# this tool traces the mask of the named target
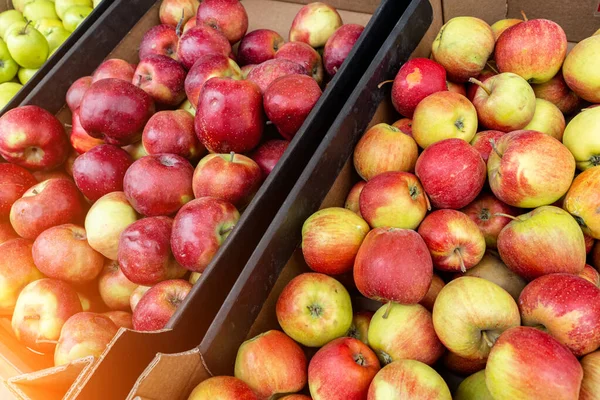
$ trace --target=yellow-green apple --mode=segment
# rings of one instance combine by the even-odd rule
[[[199,96],[205,82],[214,77],[228,77],[234,79],[242,79],[242,73],[235,61],[223,54],[206,54],[197,60],[189,71],[185,79],[185,91],[188,99],[192,105],[198,105]]]
[[[62,20],[64,17],[64,15],[68,9],[74,6],[84,6],[93,7],[93,0],[54,0],[57,16]]]
[[[248,74],[246,79],[257,84],[263,94],[272,83],[278,78],[293,74],[306,75],[313,81],[318,88],[316,81],[307,75],[310,75],[302,65],[290,60],[281,58],[278,58],[269,60],[255,66]]]
[[[20,83],[24,85],[25,84],[36,74],[39,69],[32,69],[20,68],[18,71],[17,76]]]
[[[464,207],[473,201],[480,194],[486,179],[486,165],[476,149],[462,139],[453,138],[443,140],[435,143],[425,149],[418,158],[415,167],[415,172],[421,183],[432,205],[437,208],[449,208],[458,209]]]
[[[455,210],[446,209],[435,211],[427,216],[419,227],[418,232],[423,238],[432,257],[434,267],[443,271],[463,272],[479,263],[485,252],[486,247],[484,237],[479,228],[466,214]]]
[[[329,276],[318,273],[304,273],[291,280],[285,287],[278,298],[276,306],[276,313],[278,321],[285,333],[298,342],[309,347],[320,347],[334,339],[344,336],[351,326],[353,317],[351,301],[348,292],[341,283]]]
[[[465,207],[461,211],[470,217],[477,225],[481,231],[485,239],[486,244],[486,248],[497,248],[497,238],[502,229],[511,221],[511,218],[504,215],[517,216],[519,212],[516,208],[509,206],[501,201],[491,194],[484,192],[478,196],[475,200]]]
[[[42,273],[37,269],[32,256],[32,241],[20,238],[15,238],[0,244],[0,251],[2,255],[2,259],[0,259],[0,314],[5,315],[10,315],[12,314],[20,292],[25,286],[34,281],[44,277]]]
[[[67,40],[72,33],[65,29],[61,21],[57,19],[41,19],[36,22],[35,26],[46,39],[48,43],[50,55]],[[29,77],[30,77],[38,71],[30,69],[23,69],[20,71],[28,71]],[[29,79],[20,79],[23,84]]]
[[[176,262],[171,251],[170,243],[173,221],[170,217],[159,216],[140,219],[130,225],[121,233],[118,248],[118,262],[121,271],[129,281],[139,285],[151,286],[165,280],[181,278],[187,271]]]
[[[76,80],[69,88],[66,95],[66,102],[72,112],[73,112],[79,108],[82,99],[85,93],[92,83],[92,76],[85,76]]]
[[[364,26],[357,24],[344,24],[333,33],[326,42],[323,53],[323,62],[325,69],[330,77],[335,75],[351,51],[354,45],[361,35],[364,30]]]
[[[165,24],[161,24],[151,28],[145,33],[139,46],[139,59],[142,60],[151,55],[162,55],[177,60],[177,49],[179,38],[175,27]]]
[[[457,138],[462,139],[468,142],[472,140],[477,130],[477,111],[471,102],[464,96],[455,92],[445,91],[441,91],[429,95],[418,104],[413,115],[412,128],[413,137],[420,147],[425,148],[441,140],[452,138]]]
[[[158,112],[151,117],[145,126],[142,136],[142,143],[144,148],[148,154],[153,155],[164,153],[168,153],[178,155],[187,159],[191,162],[195,162],[207,152],[199,142],[194,131],[194,117],[186,111],[182,110],[167,110]]]
[[[312,78],[305,75],[294,74],[279,77],[270,83],[264,91],[263,103],[266,115],[285,139],[291,140],[299,130],[307,117],[319,99],[322,93],[316,81]],[[251,71],[248,79],[251,79],[254,72],[262,67],[259,66]],[[271,62],[285,61],[277,59]]]
[[[220,246],[226,239],[238,221],[240,216],[239,212],[232,204],[220,199],[209,197],[204,197],[191,201],[181,208],[175,217],[172,230],[171,245],[174,256],[178,263],[189,270],[196,272],[203,272],[218,250]]]
[[[65,224],[52,227],[41,233],[35,240],[32,251],[34,261],[39,270],[49,278],[59,279],[77,285],[90,282],[96,278],[102,270],[104,262],[104,257],[89,246],[87,236],[83,227],[72,224]]]
[[[233,45],[239,41],[245,36],[248,26],[248,16],[242,3],[238,0],[203,0],[198,8],[196,16],[196,25],[203,24],[210,26],[219,31],[228,39],[229,43]]]
[[[376,353],[383,365],[402,359],[411,359],[432,365],[440,358],[444,351],[444,347],[436,335],[432,321],[432,314],[419,304],[405,305],[394,303],[381,306],[372,318],[368,330],[368,339],[369,345]]]
[[[10,81],[18,75],[20,78],[21,71],[36,71],[34,70],[19,68],[19,66],[11,56],[6,44],[3,40],[0,39],[0,82],[2,83]],[[26,83],[19,79],[22,84]]]
[[[586,265],[582,271],[577,275],[580,277],[594,284],[595,286],[600,287],[600,274],[595,268],[590,265],[586,264]]]
[[[370,311],[358,311],[354,313],[353,318],[352,324],[347,334],[348,337],[351,337],[359,340],[367,345],[368,345],[368,329],[372,318],[374,313]]]
[[[13,0],[12,2],[14,9],[22,13],[23,10],[25,6],[26,5],[35,0]]]
[[[497,75],[497,71],[494,69],[493,71],[491,68],[492,61],[488,61],[485,68],[482,70],[480,74],[476,76],[476,79],[481,82],[485,82],[488,78],[492,76]],[[466,97],[472,102],[479,87],[480,86],[474,83],[467,82],[466,85],[467,88],[466,91],[467,92]]]
[[[54,366],[67,364],[78,359],[89,356],[100,357],[118,330],[117,326],[109,317],[99,314],[91,312],[82,312],[74,315],[67,320],[63,326],[56,347],[54,355]]]
[[[260,88],[253,82],[248,80],[236,80],[229,78],[220,78],[216,77],[208,80],[204,85],[200,95],[196,110],[195,123],[195,130],[199,139],[209,151],[217,153],[228,153],[232,151],[242,153],[248,152],[258,145],[262,136],[264,125],[263,99]],[[237,118],[228,118],[232,115],[237,115]]]
[[[186,99],[178,108],[178,109],[187,111],[190,115],[195,116],[196,112],[196,107],[190,101]]]
[[[122,146],[134,143],[140,140],[144,126],[155,111],[155,106],[153,100],[145,91],[126,81],[114,78],[106,78],[93,83],[86,92],[80,104],[80,117],[81,125],[89,135],[98,138],[102,138],[108,143]],[[122,107],[126,103],[128,107]]]
[[[118,328],[122,328],[133,329],[132,320],[132,315],[130,312],[114,310],[115,311],[110,311],[102,313],[101,315],[105,316],[111,319],[111,320]]]
[[[41,67],[48,57],[49,51],[48,43],[45,37],[30,23],[20,22],[16,22],[9,27],[4,36],[7,48],[11,56],[21,67],[33,69]]]
[[[289,144],[287,140],[272,139],[262,143],[249,155],[259,166],[262,172],[263,180],[266,179],[271,172],[275,167],[285,152]]]
[[[12,227],[9,220],[0,220],[0,244],[2,244],[12,239],[14,239],[19,238],[19,237]]]
[[[487,251],[481,261],[474,267],[470,269],[465,273],[458,276],[471,276],[485,279],[496,284],[505,290],[517,301],[523,289],[528,284],[524,279],[508,268],[495,252]]]
[[[15,108],[5,113],[0,119],[0,155],[7,161],[31,170],[50,170],[56,168],[66,160],[69,150],[68,139],[62,124],[55,116],[40,107],[30,105]]]
[[[600,165],[600,107],[590,107],[575,116],[567,125],[564,131],[562,142],[569,150],[575,158],[578,169],[585,170]]]
[[[415,304],[420,302],[426,294],[431,283],[433,271],[433,264],[427,246],[421,236],[412,230],[393,228],[376,228],[368,233],[364,239],[356,256],[353,272],[355,284],[363,296],[381,302],[395,302],[403,304]]]
[[[419,303],[423,306],[429,311],[431,312],[438,295],[441,290],[445,285],[444,281],[437,275],[433,273],[431,282],[428,290],[426,294]]]
[[[422,399],[451,400],[452,398],[449,388],[443,379],[434,369],[423,363],[415,360],[405,359],[391,363],[380,370],[374,378],[369,388],[367,400],[383,400],[407,398],[408,399]]]
[[[64,15],[63,22],[64,29],[70,32],[74,32],[77,28],[87,17],[93,11],[93,7],[83,6],[75,6],[68,8]]]
[[[494,400],[486,386],[485,370],[482,370],[471,375],[462,381],[454,394],[453,400]]]
[[[486,165],[490,154],[492,150],[492,140],[495,142],[506,133],[501,131],[495,130],[486,130],[478,132],[470,142],[473,147],[477,150],[484,161]]]
[[[278,394],[293,393],[302,390],[307,382],[307,359],[301,347],[285,334],[276,330],[270,330],[246,341],[239,347],[235,361],[234,376],[249,385],[259,399],[269,399]]]
[[[132,165],[133,161],[128,153],[124,150],[116,146],[107,144],[101,144],[93,148],[77,157],[73,165],[73,178],[78,188],[85,197],[93,202],[105,195],[109,193],[123,190],[123,182],[126,171]]]
[[[441,65],[434,61],[424,58],[414,58],[403,64],[394,79],[391,95],[392,103],[395,109],[402,115],[412,119],[415,109],[420,101],[431,94],[441,91],[447,91],[446,71]]]
[[[521,313],[523,325],[539,328],[550,334],[569,349],[575,356],[579,357],[594,351],[600,347],[600,289],[592,283],[580,277],[570,274],[559,273],[546,275],[536,278],[525,287],[519,298],[519,306]]]
[[[354,150],[354,154],[353,159],[355,168],[358,173],[364,180],[368,180],[384,172],[393,171],[398,171],[413,172],[418,156],[418,147],[415,141],[396,127],[383,123],[379,123],[368,129],[359,141]]]
[[[583,369],[583,378],[579,395],[579,400],[594,400],[600,390],[600,350],[587,355],[580,360],[581,365]]]
[[[116,79],[120,79],[129,82],[133,80],[136,67],[123,59],[113,58],[105,61],[97,67],[92,76],[92,83],[99,81],[99,80],[111,78]]]
[[[332,400],[341,398],[348,399],[362,399],[366,398],[370,383],[380,369],[379,360],[373,351],[365,344],[357,339],[344,337],[333,340],[317,351],[310,361],[308,369],[308,384],[313,400]]]
[[[541,206],[526,214],[520,215],[503,228],[498,237],[497,247],[502,260],[511,270],[527,280],[531,280],[546,274],[563,272],[577,274],[582,271],[586,263],[585,241],[581,230],[574,218],[565,211],[555,206]]]
[[[184,85],[186,76],[186,72],[180,63],[167,56],[161,55],[149,55],[139,62],[133,76],[132,83],[142,89],[151,96],[156,103],[172,107],[179,105],[186,97]]]
[[[204,55],[214,53],[229,56],[232,54],[231,46],[227,38],[220,32],[205,24],[197,24],[196,26],[188,30],[180,37],[178,45],[177,54],[178,59],[188,71],[198,59]]]
[[[159,18],[162,24],[166,24],[175,27],[179,24],[183,25],[190,19],[194,20],[200,3],[198,0],[165,0],[161,2],[159,13]]]
[[[462,357],[473,359],[486,358],[490,352],[490,350],[503,331],[519,325],[521,321],[517,304],[511,295],[495,283],[478,277],[466,276],[451,281],[441,290],[435,303],[432,315],[434,328],[437,335],[446,348]]]
[[[555,22],[545,19],[532,19],[515,25],[505,30],[497,41],[494,55],[497,66],[500,72],[511,72],[520,76],[528,82],[537,84],[549,81],[559,71],[567,53],[567,38],[563,29]]]
[[[502,19],[497,21],[489,27],[491,28],[494,35],[496,42],[500,36],[504,31],[513,26],[522,22],[524,21],[520,19]]]
[[[81,223],[85,215],[84,201],[76,186],[71,180],[59,178],[44,180],[27,190],[20,199],[13,203],[10,214],[10,221],[16,232],[23,238],[34,239],[45,230],[54,226],[70,223]]]
[[[274,59],[286,59],[297,63],[303,66],[309,75],[316,81],[319,86],[322,83],[324,75],[324,69],[321,56],[314,48],[303,42],[290,42],[282,45],[275,54]]]
[[[386,172],[374,177],[365,185],[360,194],[359,201],[361,215],[369,224],[372,228],[383,227],[392,227],[408,229],[416,229],[423,219],[430,208],[429,202],[418,178],[413,174],[406,172]]]
[[[192,180],[194,169],[187,159],[174,154],[158,154],[143,157],[135,162],[128,168],[123,181],[123,188],[129,202],[140,214],[147,216],[171,215],[175,213],[184,205],[194,198],[192,188]],[[167,187],[169,190],[160,190]]]
[[[10,163],[2,163],[0,166],[0,180],[2,188],[0,192],[0,218],[3,220],[8,218],[10,214],[10,209],[14,202],[21,198],[24,193],[31,187],[37,184],[37,181],[33,175],[26,169]]]
[[[163,281],[151,287],[141,298],[133,310],[132,321],[134,329],[138,331],[151,331],[163,329],[176,310],[178,306],[182,303],[192,287],[192,284],[185,280],[181,279],[172,279]]]
[[[196,272],[191,272],[188,280],[189,280],[190,283],[194,284],[199,280],[202,275],[202,273]]]
[[[583,374],[583,370],[577,359],[569,350],[548,334],[537,329],[529,327],[515,327],[504,332],[498,339],[489,356],[485,371],[487,387],[495,400],[524,399],[578,399]]]
[[[564,61],[563,69],[562,70],[564,79],[568,86],[572,90],[580,97],[592,103],[600,103],[600,72],[592,66],[600,62],[600,35],[595,35],[579,42],[569,53]]]
[[[151,287],[147,286],[138,286],[131,294],[129,301],[130,307],[132,311],[134,311],[137,305],[143,296]]]
[[[73,315],[82,311],[82,306],[76,291],[65,282],[48,278],[42,278],[34,281],[25,286],[19,295],[15,306],[11,324],[17,339],[29,347],[44,352],[51,351],[54,347],[54,343],[48,342],[58,340],[63,324]]]
[[[238,51],[237,55],[240,66],[261,64],[263,62],[274,58],[277,51],[284,43],[284,39],[275,31],[267,29],[258,29],[247,34],[241,41],[238,47]]]
[[[568,191],[575,173],[575,159],[568,149],[553,137],[536,131],[525,131],[521,130],[508,133],[495,142],[487,164],[489,182],[493,193],[500,200],[509,205],[524,208],[532,208],[554,203]]]
[[[25,22],[24,18],[20,10],[16,9],[8,9],[0,14],[0,38],[5,39],[5,34],[8,29],[13,23],[18,22]],[[12,5],[16,7],[19,1],[20,0],[16,0]]]
[[[0,84],[0,107],[4,108],[21,89],[23,86],[22,84],[10,81],[12,82],[6,82]],[[1,149],[0,154],[1,156]]]
[[[485,369],[487,358],[479,358],[471,359],[462,357],[448,350],[442,357],[442,365],[450,371],[463,376],[467,376],[482,370]]]
[[[393,123],[392,126],[393,126],[399,129],[404,133],[409,136],[412,137],[412,119],[406,118],[401,118]]]
[[[349,192],[346,198],[344,207],[349,210],[354,212],[358,215],[362,217],[360,210],[360,206],[359,201],[362,190],[366,184],[366,182],[361,180],[354,185]]]
[[[130,299],[133,292],[139,285],[132,282],[126,277],[120,267],[118,261],[106,259],[104,265],[103,269],[98,278],[98,287],[101,298],[108,307],[113,310],[130,310]]]
[[[565,119],[563,113],[552,103],[544,99],[536,98],[535,112],[532,120],[522,129],[527,130],[533,130],[541,132],[551,136],[562,142],[563,133],[565,128]]]
[[[289,32],[289,42],[299,41],[306,43],[315,48],[325,46],[327,41],[342,24],[342,20],[336,9],[326,4],[319,2],[313,2],[302,7],[295,16]]]
[[[208,196],[218,198],[226,201],[232,204],[239,209],[244,208],[252,199],[262,183],[262,172],[258,164],[248,157],[241,154],[236,154],[232,152],[231,154],[210,154],[201,159],[194,171],[192,185],[195,198]]]
[[[85,228],[90,246],[107,258],[113,260],[117,260],[118,244],[120,235],[125,228],[138,219],[138,215],[135,210],[127,200],[124,192],[111,192],[98,199],[92,206],[88,212],[85,219]]]
[[[237,378],[228,376],[214,376],[203,381],[194,388],[187,400],[201,400],[215,398],[221,400],[258,400],[258,398],[249,386],[241,380]]]
[[[533,84],[532,87],[537,98],[546,100],[557,106],[562,113],[566,115],[574,112],[579,106],[581,100],[567,85],[563,77],[562,72],[559,72],[550,80],[541,84]]]
[[[78,154],[82,154],[88,151],[97,146],[106,143],[103,139],[96,138],[89,135],[82,126],[81,123],[79,113],[79,109],[75,109],[77,110],[72,111],[72,125],[69,139],[73,148]]]
[[[449,79],[455,82],[465,82],[471,77],[475,77],[482,71],[494,49],[495,40],[493,32],[489,25],[481,19],[466,16],[451,18],[440,30],[432,45],[432,54],[436,62],[440,63],[447,71]]]

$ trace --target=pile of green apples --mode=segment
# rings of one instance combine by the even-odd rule
[[[0,108],[4,107],[22,87],[85,19],[102,0],[13,0],[12,4],[14,8],[0,13]]]

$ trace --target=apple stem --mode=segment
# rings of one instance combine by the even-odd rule
[[[36,342],[36,344],[54,344],[54,345],[58,344],[58,341],[54,340],[41,339],[37,339]]]
[[[391,310],[393,303],[394,302],[390,301],[387,303],[387,307],[383,316],[383,319],[387,319],[391,311]]]
[[[67,128],[72,128],[72,125],[67,123],[64,123],[64,126]]]
[[[469,77],[469,82],[477,85],[483,89],[488,95],[489,96],[491,96],[491,91],[484,86],[483,82],[482,82],[475,78],[471,77],[470,79]]]
[[[426,202],[427,210],[430,211],[431,211],[432,208],[431,205],[430,201],[426,192],[424,190],[423,192]]]
[[[460,270],[462,273],[466,273],[467,269],[466,269],[462,255],[460,251],[460,249],[456,248],[454,251],[458,258],[460,263]]]
[[[232,151],[231,153],[230,151],[230,162],[233,162],[234,160],[235,154],[236,153]]]
[[[488,336],[486,331],[483,331],[482,334],[483,339],[490,348],[493,347],[494,343]]]
[[[494,73],[499,74],[499,71],[489,62],[487,62],[486,65],[489,69],[491,69]]]
[[[274,123],[272,121],[268,120],[267,120],[265,124],[267,125],[271,125]]]
[[[385,81],[384,81],[378,84],[378,89],[381,89],[382,86],[386,84],[394,82],[394,80],[387,80]]]
[[[28,20],[26,24],[23,28],[20,33],[21,35],[25,35],[27,31],[28,26],[33,22],[31,19],[29,22]]]
[[[496,143],[494,139],[490,139],[489,142],[491,146],[493,151],[501,158],[502,158],[502,155],[497,148]]]
[[[220,231],[221,235],[223,235],[230,232],[234,229],[235,225],[233,225],[225,229]]]
[[[183,23],[185,16],[185,11],[182,7],[182,15],[176,27],[176,34],[179,38],[180,37],[182,33],[182,29]]]
[[[504,217],[509,218],[516,221],[520,220],[516,217],[505,213],[496,213],[492,215],[495,217]]]
[[[528,19],[524,11],[522,9],[520,12],[522,16],[524,21],[528,21]]]

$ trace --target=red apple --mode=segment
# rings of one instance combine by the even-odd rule
[[[55,116],[40,107],[29,105],[15,108],[5,113],[0,119],[0,155],[9,162],[31,170],[52,170],[65,162],[69,152],[68,139],[62,124]]]
[[[357,400],[364,399],[367,394],[372,379],[380,369],[380,365],[376,355],[367,345],[356,339],[347,337],[333,340],[320,349],[311,359],[308,370],[308,382],[311,394],[315,399],[332,400],[341,398],[349,400]]]
[[[258,400],[258,398],[249,386],[241,380],[234,377],[226,376],[215,376],[202,381],[202,382],[195,387],[188,398],[188,400],[199,400],[217,398],[220,400]]]
[[[160,216],[141,219],[128,226],[120,235],[118,250],[118,261],[122,272],[129,281],[139,285],[151,286],[169,279],[181,278],[187,272],[174,259],[170,245],[173,222],[172,218]]]
[[[184,33],[188,31],[190,29],[196,26],[196,18],[190,18],[183,26],[182,33]]]
[[[336,9],[329,5],[319,2],[313,2],[302,7],[296,15],[292,23],[289,34],[289,42],[297,41],[304,42],[315,48],[324,47],[327,41],[342,24],[342,20]]]
[[[367,400],[377,400],[400,399],[404,398],[411,399],[424,399],[451,400],[452,397],[447,385],[441,376],[432,368],[425,364],[418,361],[406,359],[397,361],[384,367],[374,378],[369,388]]]
[[[79,108],[82,99],[85,93],[92,83],[92,76],[85,76],[76,80],[69,88],[66,95],[66,102],[72,112],[73,112]]]
[[[139,46],[139,59],[142,60],[151,55],[163,55],[177,60],[177,50],[179,39],[175,27],[166,24],[162,24],[153,27],[145,33]]]
[[[354,280],[358,289],[365,297],[382,302],[395,302],[403,304],[415,304],[421,301],[427,293],[432,280],[433,266],[431,257],[427,246],[419,234],[411,230],[392,228],[376,228],[367,234],[358,252],[354,266]]]
[[[586,265],[582,271],[577,275],[580,277],[592,283],[597,287],[600,287],[600,274],[595,268],[588,264],[586,264]]]
[[[266,61],[274,58],[277,51],[284,43],[284,39],[275,31],[267,29],[258,29],[247,34],[240,42],[237,55],[239,63],[242,66],[250,64],[260,64]]]
[[[160,154],[146,156],[134,162],[124,175],[123,187],[128,200],[138,213],[148,216],[173,215],[185,204],[193,199],[192,180],[194,169],[188,161],[180,156],[172,154]]]
[[[240,68],[232,59],[222,54],[208,54],[201,57],[195,62],[185,78],[185,91],[188,99],[194,106],[198,104],[200,93],[205,82],[214,77],[228,77],[234,79],[242,79],[242,74]]]
[[[95,147],[78,157],[75,161],[73,167],[73,177],[77,186],[84,196],[93,202],[106,194],[117,191],[122,191],[124,177],[127,170],[132,165],[133,161],[126,151],[114,145],[103,144]]]
[[[328,39],[325,45],[323,53],[323,60],[324,66],[329,76],[334,76],[350,53],[354,45],[363,32],[364,28],[363,26],[356,24],[344,24],[333,33]]]
[[[277,59],[286,59],[297,63],[303,66],[308,74],[310,76],[320,85],[323,80],[323,65],[321,57],[317,51],[307,44],[302,42],[289,42],[280,47],[277,51],[274,58]]]
[[[2,188],[0,192],[0,219],[7,219],[10,214],[10,210],[14,202],[21,198],[22,195],[32,186],[37,185],[37,180],[30,172],[23,168],[13,164],[8,163],[0,164],[0,184]]]
[[[122,311],[110,311],[100,314],[107,317],[119,328],[133,329],[132,320],[132,315],[130,312]]]
[[[259,166],[262,172],[263,180],[267,178],[267,177],[275,167],[279,160],[283,155],[289,144],[288,140],[281,140],[273,139],[265,142],[260,145],[250,154],[250,158],[254,160]]]
[[[226,78],[211,78],[205,84],[200,94],[195,121],[195,130],[199,139],[209,151],[217,153],[227,153],[231,152],[242,153],[249,151],[258,145],[262,136],[264,125],[262,98],[260,88],[251,81],[243,81]]]
[[[281,135],[288,140],[292,139],[301,127],[306,118],[310,113],[322,94],[321,90],[315,80],[305,75],[293,74],[283,76],[273,81],[265,90],[263,102],[265,111],[268,118],[275,126]],[[256,69],[249,74],[251,75]]]
[[[434,266],[438,269],[444,271],[459,271],[463,272],[479,263],[485,252],[485,239],[478,226],[466,214],[453,210],[438,210],[428,215],[419,226],[418,232],[423,238],[432,256]]]
[[[67,164],[65,161],[64,168],[60,167],[57,169],[49,171],[36,171],[32,172],[33,177],[34,176],[38,183],[50,179],[56,179],[54,178],[73,180],[71,175],[66,171]]]
[[[567,85],[563,77],[562,72],[559,72],[550,80],[544,83],[532,85],[536,97],[549,101],[558,107],[563,114],[567,115],[572,113],[578,109],[581,102],[581,100]]]
[[[426,294],[419,303],[429,311],[432,312],[434,305],[436,299],[439,293],[445,285],[444,281],[437,275],[433,273],[431,282],[428,290]]]
[[[392,126],[393,126],[399,129],[404,133],[409,136],[412,137],[412,120],[408,118],[401,118],[393,123]]]
[[[460,94],[467,97],[467,93],[465,84],[459,83],[455,83],[450,81],[446,81],[448,91],[451,91]]]
[[[135,66],[122,59],[109,59],[105,61],[101,64],[97,68],[92,75],[92,84],[100,80],[109,78],[120,79],[126,81],[131,82],[134,76]]]
[[[584,231],[584,238],[586,246],[586,254],[590,254],[591,251],[595,243],[595,239],[591,236],[587,234]]]
[[[173,279],[161,282],[150,288],[141,298],[133,311],[132,321],[134,329],[138,331],[153,331],[163,329],[166,325],[173,314],[192,288],[192,284],[185,280],[179,279]]]
[[[226,56],[230,56],[232,52],[230,43],[223,34],[207,25],[202,24],[198,24],[184,33],[179,40],[177,55],[179,60],[185,68],[189,70],[198,59],[203,56],[209,54],[222,54]]]
[[[487,166],[487,162],[492,149],[492,142],[497,142],[506,132],[499,131],[495,130],[488,130],[484,131],[481,131],[476,134],[470,143],[479,153],[482,158]]]
[[[6,221],[0,220],[0,244],[4,243],[12,239],[14,239],[19,238],[19,237],[12,227],[10,223],[10,221]]]
[[[205,197],[193,200],[181,208],[174,220],[171,239],[171,245],[175,258],[179,264],[192,271],[203,272],[210,262],[239,219],[239,213],[233,205],[222,200],[209,197]]]
[[[103,270],[99,276],[98,281],[98,286],[100,295],[105,304],[112,310],[130,310],[130,297],[138,285],[130,281],[123,273],[118,262],[114,260],[105,259],[105,261]]]
[[[77,110],[72,111],[72,124],[70,136],[70,141],[73,148],[78,154],[82,154],[97,146],[106,143],[101,139],[95,138],[89,135],[82,126],[81,123],[79,113],[79,109],[75,109]]]
[[[143,146],[147,153],[151,155],[166,153],[174,154],[185,158],[193,163],[206,153],[206,151],[199,142],[194,131],[194,118],[191,114],[184,110],[161,111],[153,115],[145,126],[142,136],[142,140]]]
[[[599,389],[600,391],[600,384],[599,380],[600,374],[600,350],[590,354],[580,360],[583,370],[583,379],[579,396],[579,400],[593,400],[597,395]]]
[[[16,201],[12,206],[10,216],[11,223],[16,232],[23,238],[34,239],[45,230],[54,226],[70,223],[81,223],[85,214],[82,197],[74,183],[67,179],[56,178],[44,181],[33,186],[24,193],[22,198]]]
[[[92,84],[84,96],[80,108],[80,117],[81,125],[89,135],[98,138],[102,138],[108,143],[122,146],[134,143],[139,140],[145,124],[155,111],[155,107],[151,97],[143,90],[129,82],[118,79],[103,79]]]
[[[175,27],[179,24],[184,25],[189,20],[195,20],[194,16],[195,16],[199,6],[199,0],[162,0],[159,11],[159,17],[162,24],[166,24]]]
[[[362,190],[366,184],[366,182],[361,180],[354,185],[349,192],[346,198],[344,207],[349,210],[354,212],[358,215],[362,217],[360,210],[360,206],[359,201]]]
[[[185,98],[185,93],[184,84],[186,76],[186,72],[180,63],[167,56],[159,55],[149,55],[141,60],[136,69],[132,79],[132,83],[142,89],[151,96],[153,100],[157,103],[169,106],[178,106]]]
[[[228,39],[229,43],[233,45],[242,39],[246,33],[248,26],[248,16],[244,7],[239,0],[203,0],[200,5],[197,12],[196,19],[196,24],[205,24],[219,31]]]
[[[287,59],[277,58],[278,59],[269,60],[255,66],[248,74],[246,79],[257,84],[263,94],[272,83],[278,78],[285,76],[294,74],[309,75],[309,74],[303,66],[293,61]]]
[[[501,231],[507,224],[511,222],[511,218],[503,215],[517,216],[520,212],[513,207],[509,206],[502,202],[492,195],[488,193],[483,193],[472,202],[464,208],[461,211],[470,217],[477,225],[484,236],[487,248],[496,248],[497,244],[497,238]]]

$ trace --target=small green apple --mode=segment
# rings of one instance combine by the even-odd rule
[[[38,29],[47,40],[50,52],[52,52],[57,48],[70,36],[71,32],[70,32],[64,28],[62,22],[58,20],[45,19],[43,23],[37,24],[36,29]]]
[[[93,8],[96,8],[102,1],[103,0],[93,0]]]
[[[10,54],[7,47],[6,43],[0,39],[0,83],[8,82],[14,78],[18,71],[19,67]]]
[[[21,23],[14,23],[9,29],[6,36],[6,42],[9,51],[14,60],[21,66],[25,68],[39,68],[47,59],[49,51],[48,43],[45,38],[41,33],[28,23],[21,27],[15,26]]]
[[[35,21],[34,26],[37,30],[41,32],[44,36],[46,35],[44,31],[49,29],[59,27],[64,29],[62,21],[57,18],[55,19],[49,19],[45,18]]]
[[[58,17],[55,10],[54,3],[49,0],[35,0],[32,2],[27,4],[24,8],[23,15],[27,21],[37,21],[41,19],[57,19]]]
[[[19,11],[15,10],[8,10],[0,13],[0,38],[4,39],[6,32],[10,26],[14,23],[19,22],[25,22],[23,15]]]
[[[485,370],[482,370],[472,375],[471,375],[462,381],[454,395],[454,400],[494,400],[486,386],[485,377]]]
[[[13,5],[14,9],[20,12],[23,12],[26,5],[36,0],[12,0]]]
[[[24,85],[35,75],[39,69],[32,69],[20,68],[18,72],[18,77],[20,82]]]
[[[67,31],[72,32],[78,27],[93,10],[93,8],[88,6],[73,6],[66,11],[64,15],[63,22],[64,27]]]
[[[23,87],[21,84],[12,82],[6,82],[1,84],[0,85],[0,109],[4,108],[10,101],[19,91]]]
[[[68,9],[74,6],[82,6],[93,7],[93,0],[55,0],[55,8],[59,18],[64,21],[65,17],[64,16]]]

